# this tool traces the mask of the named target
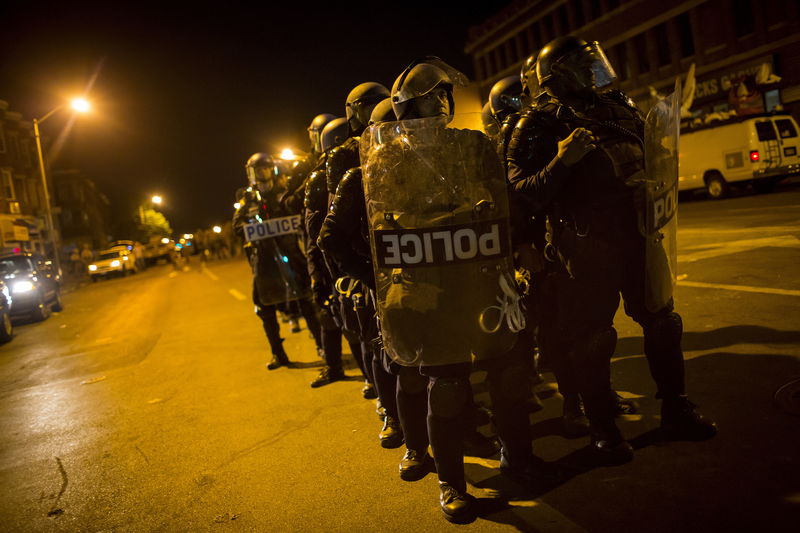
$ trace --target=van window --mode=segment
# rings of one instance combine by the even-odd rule
[[[775,121],[781,138],[789,138],[797,136],[797,132],[791,120],[787,119],[780,119]]]
[[[776,134],[771,121],[762,121],[755,124],[758,137],[759,141],[777,140]]]

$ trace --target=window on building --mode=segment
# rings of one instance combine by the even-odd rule
[[[755,29],[754,18],[751,0],[732,0],[732,4],[731,8],[734,19],[735,36],[742,37],[754,33]]]
[[[18,200],[24,204],[24,205],[28,205],[29,199],[28,200],[27,190],[24,185],[24,180],[20,178],[15,178],[13,182],[14,184],[14,190],[18,195]]]
[[[690,17],[688,12],[684,12],[677,17],[676,19],[680,44],[681,58],[686,58],[694,55],[695,51],[694,42]]]
[[[650,72],[650,63],[648,54],[646,34],[645,33],[641,33],[634,37],[634,46],[636,51],[638,72],[639,74]]]
[[[592,21],[598,18],[602,15],[602,6],[600,0],[590,0],[590,15]]]
[[[20,150],[19,139],[17,133],[12,133],[9,135],[10,147],[10,153],[11,157],[15,160],[19,158]]]
[[[573,5],[574,16],[576,28],[580,28],[586,24],[586,22],[583,7],[583,0],[574,0]]]
[[[2,175],[2,187],[4,196],[8,200],[15,200],[16,198],[14,187],[12,172],[8,169],[3,169],[0,172]]]
[[[516,47],[512,38],[506,41],[503,46],[505,53],[506,61],[506,65],[512,65],[518,61],[518,57]]]
[[[7,149],[6,147],[6,143],[5,132],[1,124],[0,125],[0,153],[6,153]]]
[[[528,51],[529,54],[541,47],[541,42],[539,32],[539,28],[538,23],[534,23],[527,29]]]
[[[502,46],[497,46],[491,53],[494,60],[494,64],[498,72],[502,71],[506,66],[504,55],[502,52]]]
[[[631,75],[631,70],[627,47],[627,43],[623,42],[613,48],[612,54],[616,63],[613,65],[620,81],[624,81],[630,79]]]
[[[484,75],[484,79],[490,78],[494,73],[492,68],[491,61],[489,54],[484,54],[479,60],[482,65]]]
[[[540,31],[543,45],[553,39],[555,35],[554,30],[554,26],[553,17],[552,13],[547,15],[540,20]]]
[[[669,65],[671,62],[670,46],[666,23],[658,24],[654,29],[654,33],[656,45],[656,55],[659,67]]]
[[[562,4],[557,10],[557,18],[559,26],[559,30],[561,34],[565,34],[570,32],[571,30],[569,22],[568,12],[566,4]]]
[[[772,89],[764,93],[765,108],[767,112],[772,111],[781,105],[780,93],[779,89]]]

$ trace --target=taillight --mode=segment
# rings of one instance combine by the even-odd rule
[[[757,150],[753,150],[751,151],[750,152],[750,158],[751,162],[756,162],[760,160],[760,156],[758,151]]]

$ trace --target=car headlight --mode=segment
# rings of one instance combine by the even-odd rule
[[[123,260],[126,261],[128,261],[129,257],[128,259],[128,256],[123,256]]]
[[[113,260],[110,264],[111,267],[119,267],[121,263],[120,262],[119,260]]]
[[[97,270],[97,266],[94,264],[90,264],[88,267],[89,271],[95,271]]]
[[[28,292],[34,289],[34,284],[30,281],[16,281],[12,286],[12,293],[21,293]]]

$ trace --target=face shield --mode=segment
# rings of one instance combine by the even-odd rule
[[[591,61],[589,67],[592,74],[594,87],[599,88],[605,87],[611,84],[617,77],[613,68],[599,43],[596,40],[588,45],[588,56]]]

